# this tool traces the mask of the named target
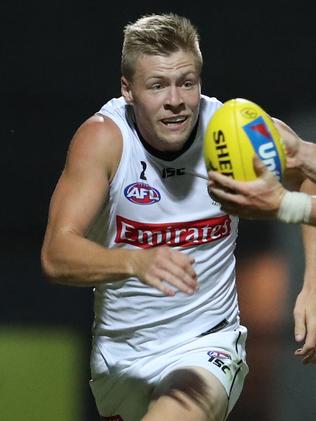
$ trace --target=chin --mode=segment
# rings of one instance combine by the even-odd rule
[[[183,139],[171,139],[165,140],[161,143],[165,151],[174,151],[181,150],[187,141],[189,139],[187,138]]]
[[[190,136],[190,132],[189,134],[185,133],[180,135],[178,134],[170,135],[170,134],[166,136],[166,135],[160,137],[161,146],[162,146],[167,150],[179,150],[185,145],[188,140]]]

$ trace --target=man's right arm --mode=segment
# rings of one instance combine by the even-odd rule
[[[187,293],[191,293],[195,290],[197,285],[195,273],[192,266],[193,262],[188,256],[166,247],[159,247],[148,250],[133,250],[120,248],[109,249],[97,244],[86,238],[86,234],[107,199],[109,185],[115,173],[121,157],[122,147],[122,139],[120,130],[112,121],[95,115],[85,122],[79,129],[72,140],[68,153],[65,167],[52,196],[49,212],[47,227],[43,244],[41,256],[43,270],[49,279],[54,282],[79,286],[93,286],[100,283],[118,281],[134,276],[138,277],[141,281],[157,288],[167,295],[174,295],[174,289],[169,288],[168,283],[180,290]]]

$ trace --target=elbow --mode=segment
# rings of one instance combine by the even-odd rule
[[[61,276],[60,272],[53,256],[51,252],[44,246],[43,247],[41,251],[41,264],[42,272],[46,280],[50,283],[59,283]]]

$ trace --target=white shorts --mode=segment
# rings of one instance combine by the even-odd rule
[[[238,399],[242,389],[245,376],[248,372],[248,367],[245,358],[245,343],[247,335],[247,330],[244,326],[240,326],[235,330],[228,330],[224,329],[219,332],[203,335],[173,347],[156,356],[152,355],[133,360],[129,365],[124,367],[110,366],[101,351],[95,347],[92,354],[91,363],[92,378],[90,384],[100,416],[110,419],[121,419],[125,421],[139,421],[146,412],[155,386],[171,372],[176,369],[195,366],[204,368],[216,376],[225,388],[229,400],[228,415]]]

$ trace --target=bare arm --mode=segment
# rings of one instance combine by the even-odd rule
[[[269,219],[280,218],[280,207],[282,199],[287,191],[271,172],[265,166],[257,156],[254,160],[254,167],[255,171],[258,176],[256,180],[248,182],[242,182],[235,180],[216,172],[209,171],[209,189],[210,193],[214,199],[221,203],[222,209],[229,213],[237,215],[246,219]],[[311,196],[311,209],[307,224],[316,226],[316,196]],[[294,201],[296,206],[298,201]]]
[[[111,175],[116,167],[111,162],[118,162],[120,155],[121,141],[113,142],[114,148],[109,151],[107,138],[119,136],[112,125],[105,123],[101,117],[92,117],[78,130],[73,139],[70,146],[64,170],[59,180],[51,200],[47,227],[42,250],[42,262],[44,271],[51,279],[61,282],[82,285],[92,285],[116,274],[116,279],[124,278],[132,272],[127,260],[120,256],[121,252],[113,253],[85,238],[88,229],[105,201]],[[125,264],[118,265],[116,260],[121,258]]]
[[[95,116],[82,125],[74,136],[70,146],[64,170],[59,180],[51,200],[47,227],[41,254],[43,270],[52,281],[70,285],[85,286],[91,286],[101,283],[122,280],[132,276],[138,277],[141,281],[157,288],[168,295],[174,295],[174,290],[169,288],[164,281],[173,285],[180,290],[187,293],[193,293],[197,286],[196,275],[192,266],[193,260],[184,254],[166,247],[158,247],[154,249],[146,250],[108,249],[85,238],[89,228],[107,199],[109,184],[115,173],[121,156],[122,144],[121,134],[114,122]]]
[[[305,270],[303,287],[297,298],[294,309],[295,335],[296,341],[302,343],[302,347],[295,351],[295,355],[301,357],[304,364],[311,363],[316,363],[316,195],[316,185],[311,181],[303,179],[307,177],[316,182],[316,146],[302,140],[284,123],[277,120],[276,124],[282,136],[286,140],[287,156],[287,176],[293,187],[298,188],[301,182],[300,189],[306,196],[295,196],[299,201],[302,197],[307,204],[308,200],[311,205],[310,213],[308,217],[308,224],[313,226],[302,225],[305,254]],[[288,192],[268,170],[259,159],[255,157],[254,166],[258,178],[250,182],[240,182],[214,172],[209,172],[209,189],[214,198],[219,201],[227,212],[246,218],[280,218],[280,211],[282,202]],[[294,200],[294,208],[298,203]],[[288,213],[286,207],[284,213]],[[294,186],[292,181],[297,182]]]
[[[294,170],[298,170],[302,174],[303,178],[308,178],[316,183],[316,146],[314,143],[308,142],[300,138],[289,126],[279,119],[273,118],[275,124],[285,144],[287,157],[287,167],[288,171]]]
[[[303,364],[312,363],[316,363],[316,227],[302,225],[304,247],[305,253],[305,266],[304,281],[302,289],[297,298],[294,310],[295,332],[295,340],[302,343],[302,347],[297,350],[295,354],[303,359]],[[302,190],[309,194],[314,195],[316,194],[316,185],[308,180],[306,180],[302,186]]]
[[[254,168],[258,177],[255,181],[242,182],[225,177],[218,173],[211,171],[209,174],[209,190],[211,195],[222,204],[223,209],[230,213],[238,215],[245,218],[278,218],[284,222],[305,223],[312,225],[316,225],[316,197],[307,197],[307,195],[299,194],[295,193],[289,194],[285,188],[265,167],[259,159],[255,157],[254,162]],[[287,167],[284,176],[284,184],[292,190],[298,190],[307,176],[316,181],[316,145],[302,140],[297,135],[292,129],[280,120],[274,119],[275,124],[285,142],[287,154]],[[294,212],[290,212],[292,208]]]

